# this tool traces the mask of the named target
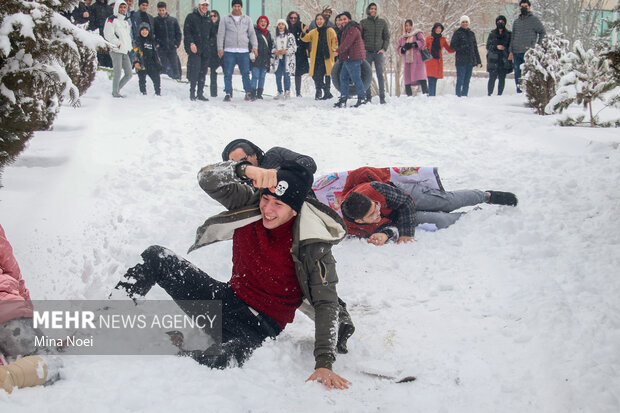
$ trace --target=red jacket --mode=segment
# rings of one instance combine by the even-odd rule
[[[384,225],[391,223],[391,219],[385,218],[392,213],[392,209],[388,208],[386,200],[384,196],[373,188],[370,184],[370,181],[356,186],[355,188],[344,196],[344,200],[350,192],[358,192],[368,197],[375,202],[379,202],[381,206],[380,211],[382,217],[378,223],[370,224],[359,224],[355,222],[344,219],[347,229],[349,235],[365,237],[368,237],[377,231],[378,228]]]
[[[449,53],[454,53],[455,51],[451,49],[446,39],[442,36],[440,39],[439,59],[433,58],[425,62],[426,64],[426,71],[428,77],[433,77],[439,79],[443,79],[443,63],[442,48],[446,50]],[[432,47],[433,39],[433,35],[426,36],[426,47],[430,52]]]
[[[366,51],[361,32],[361,26],[356,22],[352,21],[343,29],[340,40],[339,46],[337,50],[339,61],[360,60],[366,58]]]
[[[22,278],[19,266],[13,254],[12,248],[5,235],[4,230],[0,224],[0,324],[15,318],[28,317],[32,318],[32,305],[30,299],[29,293]]]

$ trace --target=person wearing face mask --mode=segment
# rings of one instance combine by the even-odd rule
[[[498,95],[502,95],[504,88],[506,74],[512,72],[512,62],[508,58],[508,49],[510,44],[511,32],[506,29],[506,18],[501,15],[496,18],[496,28],[490,32],[486,45],[487,49],[487,72],[489,73],[488,90],[488,94],[490,97],[493,93],[496,79],[498,81]]]
[[[529,0],[519,0],[520,14],[513,22],[511,39],[509,49],[509,55],[508,59],[513,61],[514,67],[514,76],[516,85],[517,93],[522,93],[519,83],[521,76],[521,66],[524,62],[524,55],[529,48],[535,47],[536,44],[541,44],[542,40],[546,34],[545,28],[539,19],[531,13],[531,4]]]

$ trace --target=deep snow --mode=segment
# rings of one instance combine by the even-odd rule
[[[299,314],[278,339],[259,348],[244,367],[215,372],[188,359],[162,356],[65,356],[64,379],[53,386],[0,393],[1,412],[157,411],[280,412],[332,411],[341,412],[620,412],[620,201],[620,137],[617,129],[562,128],[554,125],[555,116],[541,117],[524,107],[523,95],[485,97],[485,79],[473,79],[472,98],[454,98],[450,80],[439,81],[443,97],[392,98],[387,105],[371,104],[358,109],[332,110],[332,102],[314,102],[312,87],[304,88],[307,97],[286,101],[243,102],[238,91],[232,104],[224,104],[221,96],[206,103],[188,101],[188,86],[164,79],[162,96],[139,96],[135,76],[123,92],[129,95],[126,99],[112,99],[110,80],[101,71],[77,110],[64,106],[52,131],[37,132],[28,147],[4,173],[0,193],[0,217],[34,299],[104,299],[126,269],[140,261],[139,253],[150,244],[162,244],[182,255],[193,242],[196,227],[222,208],[198,187],[195,174],[202,166],[220,160],[221,149],[232,139],[246,136],[266,150],[278,144],[315,157],[320,174],[363,166],[437,166],[445,189],[477,188],[514,191],[521,201],[517,208],[483,205],[450,228],[435,232],[418,231],[415,244],[376,247],[359,240],[347,240],[334,248],[339,274],[339,294],[348,304],[358,330],[349,343],[350,354],[338,356],[334,370],[354,383],[348,391],[329,391],[318,383],[303,383],[313,370],[313,322]],[[231,243],[208,246],[185,257],[222,281],[230,278]],[[416,381],[400,385],[362,372],[417,376]],[[166,298],[164,291],[154,288],[148,298]],[[268,75],[267,90],[273,90],[273,75]],[[514,83],[507,81],[507,91],[514,91]]]

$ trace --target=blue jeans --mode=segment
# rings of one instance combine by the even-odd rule
[[[340,88],[341,98],[348,98],[349,94],[349,81],[352,80],[355,86],[358,98],[362,99],[365,98],[366,94],[363,82],[361,76],[361,68],[362,60],[350,60],[348,61],[343,61],[342,64],[340,74]]]
[[[428,96],[436,96],[436,90],[437,80],[439,80],[435,77],[430,77],[430,76],[426,79],[428,79],[428,89],[429,91]]]
[[[514,78],[518,94],[522,92],[519,86],[519,81],[521,77],[521,66],[524,62],[524,57],[525,53],[513,53]]]
[[[251,71],[252,76],[251,79],[251,89],[253,90],[260,89],[258,88],[263,89],[267,70],[266,68],[254,67],[253,67]]]
[[[473,69],[473,65],[457,65],[456,68],[457,72],[456,91],[456,95],[459,97],[464,96],[465,98],[468,94],[469,85],[472,74]]]
[[[224,80],[225,86],[224,90],[226,94],[232,94],[232,77],[235,65],[238,65],[240,73],[242,74],[243,86],[245,92],[249,92],[251,89],[249,71],[250,73],[250,65],[249,52],[245,53],[240,53],[224,52],[223,59]]]
[[[284,76],[284,91],[290,91],[291,82],[290,81],[290,74],[286,71],[285,62],[284,58],[280,60],[276,72],[275,71],[277,88],[278,93],[283,93],[282,83],[282,79]]]

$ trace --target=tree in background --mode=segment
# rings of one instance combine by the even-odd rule
[[[588,112],[590,126],[620,126],[620,118],[614,122],[601,122],[598,115],[602,109],[620,104],[620,85],[614,77],[607,58],[598,53],[594,49],[585,50],[580,41],[575,41],[573,50],[561,59],[565,65],[565,73],[560,79],[557,93],[546,107],[548,112],[562,112],[574,103],[582,105]],[[559,124],[570,126],[584,123],[585,115],[581,114],[574,118],[569,116]],[[593,102],[597,100],[602,101],[603,107],[597,114],[593,114]]]
[[[592,48],[598,37],[597,33],[601,20],[600,11],[607,2],[604,0],[537,0],[535,10],[546,28],[552,28],[560,31],[572,44],[579,39],[586,48]]]
[[[96,52],[97,47],[105,47],[105,43],[99,36],[73,25],[58,12],[65,10],[71,10],[78,4],[78,0],[41,0],[37,1],[15,0],[3,0],[0,12],[0,164],[23,149],[26,141],[35,130],[44,130],[50,128],[62,104],[66,102],[74,106],[79,105],[79,96],[86,91],[94,79],[97,67]]]
[[[556,95],[556,86],[564,73],[565,65],[560,59],[569,52],[569,41],[563,37],[559,30],[552,34],[548,34],[543,39],[542,43],[537,45],[526,52],[521,81],[521,88],[525,89],[526,95],[528,102],[528,106],[534,108],[539,115],[546,115],[545,109],[550,101]]]

